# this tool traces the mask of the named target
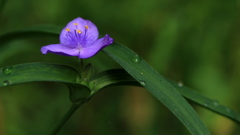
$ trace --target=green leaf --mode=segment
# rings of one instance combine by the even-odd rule
[[[10,32],[7,33],[0,36],[0,38],[1,44],[11,40],[16,39],[35,37],[47,37],[51,36],[59,38],[59,34],[62,29],[61,27],[51,26],[47,26],[47,25],[45,26],[40,26],[30,27],[26,29],[18,30]]]
[[[219,104],[219,107],[213,106],[215,104],[216,106],[216,101],[209,99],[204,96],[200,95],[194,91],[184,86],[185,87],[180,87],[174,82],[170,80],[168,80],[183,96],[204,107],[211,110],[230,118],[238,123],[240,119],[239,115],[232,110]],[[19,38],[23,38],[36,37],[41,36],[39,37],[47,36],[51,36],[58,37],[62,27],[52,26],[39,26],[37,27],[27,28],[20,30],[15,31],[1,35],[0,38],[0,43],[1,43]],[[133,61],[136,61],[136,54],[131,51],[129,53],[129,49],[124,47],[120,45],[118,48],[121,48],[121,52],[111,45],[103,50],[107,51],[105,52],[109,51],[109,53],[113,55],[113,57],[119,61],[120,61],[123,65],[124,61],[128,61],[130,63],[129,61],[134,53],[135,57]],[[132,81],[130,82],[132,83],[126,82],[132,80],[128,77],[126,78],[123,76],[120,77],[112,76],[110,77],[115,81],[109,82],[105,82],[103,81],[96,86],[100,88],[108,85],[119,84],[137,85],[135,84],[137,83]],[[114,55],[113,51],[114,52],[116,52],[121,55],[125,55],[125,54],[122,53],[125,53],[124,51],[126,51],[126,57],[118,58],[119,56]],[[136,72],[139,72],[141,69],[137,68]],[[206,103],[210,104],[207,106],[204,104]],[[107,78],[102,77],[102,78],[107,80]],[[105,73],[101,73],[102,75],[106,73],[105,71]],[[111,71],[106,71],[109,72],[113,72]],[[120,79],[121,81],[118,80]]]
[[[131,75],[150,92],[168,108],[173,112],[173,113],[187,128],[192,134],[206,135],[210,134],[210,133],[203,123],[198,115],[195,111],[176,89],[164,78],[160,75],[140,57],[135,53],[126,47],[120,44],[116,43],[113,44],[103,49],[104,52],[106,53],[122,66],[127,72]]]
[[[221,104],[215,100],[210,99],[206,97],[186,86],[182,86],[177,83],[169,79],[167,79],[174,87],[179,92],[186,98],[197,104],[201,105],[201,106],[210,110],[226,117],[238,123],[240,123],[240,114],[229,108]],[[115,85],[127,85],[138,86],[142,87],[142,85],[138,82],[123,69],[112,69],[110,70],[104,71],[98,74],[91,78],[91,82],[95,84],[95,89],[99,90],[104,88],[107,87]]]
[[[79,73],[74,69],[68,66],[55,64],[45,63],[29,63],[27,64],[23,64],[0,68],[0,87],[12,85],[22,83],[38,81],[48,81],[59,82],[65,84],[69,87],[71,94],[71,92],[76,90],[81,91],[80,94],[74,96],[70,94],[70,99],[73,99],[74,102],[78,102],[75,100],[77,96],[78,99],[85,99],[89,96],[90,92],[91,91],[84,86],[78,83],[80,79]],[[85,89],[81,89],[79,88],[84,88]]]

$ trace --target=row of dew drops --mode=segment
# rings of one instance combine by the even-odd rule
[[[6,75],[10,75],[12,71],[12,67],[7,67],[2,69],[2,73]],[[10,81],[8,80],[6,80],[2,82],[2,86],[6,86],[10,85]]]
[[[227,107],[220,105],[218,101],[216,100],[214,100],[208,103],[204,103],[204,106],[210,108],[211,109],[213,107],[218,108],[220,108],[216,110],[224,110],[225,112],[225,113],[221,111],[223,114],[230,114],[227,116],[233,117],[235,120],[236,118],[239,123],[240,121],[240,115],[228,107]]]
[[[138,55],[134,55],[131,60],[132,62],[136,64],[140,63],[141,59]],[[143,81],[138,82],[143,86],[147,85],[146,84],[146,83],[147,82]],[[142,72],[141,74],[143,74]]]
[[[237,119],[240,123],[240,115],[232,111],[229,107],[225,107],[225,109],[226,113],[231,114],[233,114],[234,117],[237,118]],[[138,55],[134,55],[131,60],[132,62],[136,64],[140,63],[141,59]],[[218,101],[214,100],[215,101],[212,101],[212,105],[217,108],[218,107],[220,107],[221,106]],[[146,83],[147,82],[143,81],[138,82],[143,86],[147,85],[146,84]],[[184,86],[182,82],[178,82],[178,87],[182,87]],[[205,103],[203,104],[205,107],[209,107],[211,104],[209,103]],[[191,99],[194,101],[197,99],[193,98]],[[143,74],[142,72],[141,74]]]
[[[220,107],[224,109],[226,113],[231,115],[236,119],[237,119],[238,122],[240,122],[240,115],[232,110],[228,107],[225,107],[219,104],[220,103],[216,100],[212,100],[214,101],[205,102],[203,105],[208,108],[212,109],[212,107],[219,108],[217,107],[221,108]],[[182,82],[178,82],[178,87],[183,87],[184,86]],[[192,100],[195,101],[196,101],[196,98],[193,97]],[[218,108],[217,110],[219,110]]]

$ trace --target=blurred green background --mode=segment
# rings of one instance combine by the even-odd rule
[[[102,36],[107,33],[117,41],[131,48],[141,56],[161,74],[171,79],[193,88],[208,97],[216,100],[240,113],[240,90],[240,15],[240,0],[225,1],[221,0],[181,0],[120,0],[50,0],[8,0],[0,13],[0,34],[32,26],[45,24],[50,25],[64,26],[70,21],[77,17],[91,20],[97,25]],[[91,100],[79,109],[63,128],[58,135],[110,135],[161,135],[185,135],[189,134],[185,128],[170,111],[157,100],[144,88],[121,86],[115,86],[104,89]],[[61,84],[50,82],[36,82],[0,88],[0,135],[42,135],[47,133],[63,115],[70,105],[67,87]],[[77,68],[78,62],[76,58],[56,55],[52,54],[42,55],[40,51],[41,46],[59,42],[57,37],[39,37],[28,39],[20,39],[0,45],[0,67],[29,62],[49,62],[67,64]],[[213,135],[240,135],[239,125],[225,118],[192,104]],[[96,72],[120,67],[105,54],[101,52],[97,56],[83,61],[93,63]]]

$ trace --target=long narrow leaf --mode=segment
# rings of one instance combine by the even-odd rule
[[[53,36],[57,37],[61,29],[60,27],[52,26],[51,27],[47,26],[40,26],[42,27],[29,28],[4,34],[0,36],[0,44],[6,41],[12,40],[18,38],[27,38],[35,36],[41,36],[39,37],[46,36]],[[187,98],[194,100],[192,101],[194,102],[201,105],[206,108],[208,108],[216,112],[226,116],[238,122],[239,122],[240,118],[239,119],[239,114],[236,114],[235,112],[228,108],[223,106],[218,108],[216,105],[217,105],[216,100],[215,102],[211,102],[214,100],[211,100],[203,96],[201,97],[203,98],[197,98],[196,94],[188,94],[191,93],[190,89],[183,89],[186,87],[179,88],[178,90],[176,82],[175,85],[170,81],[170,82],[181,94]],[[133,57],[133,62],[134,61],[136,62],[139,60],[137,59],[136,58],[136,54],[132,52],[128,53],[127,56],[120,59],[123,64],[125,59],[129,61],[131,58],[129,57]],[[107,52],[111,54],[113,50],[113,49],[112,47],[108,47],[108,48],[103,49]],[[120,45],[119,48],[124,51],[120,53],[122,54],[125,51],[129,52],[129,50],[130,49],[125,48],[124,50],[124,47]],[[144,84],[144,80],[139,80],[140,76],[137,80]],[[117,49],[115,47],[114,51],[117,51],[119,54],[119,50],[115,50]],[[116,60],[118,56],[114,56],[114,54],[112,54],[115,58]],[[149,83],[145,81],[146,85],[149,85]],[[145,72],[141,72],[140,74],[145,74]],[[137,72],[139,71],[141,70],[137,70]],[[116,46],[116,45],[117,44],[113,45]],[[132,56],[133,54],[135,55],[133,56]],[[130,54],[131,54],[131,56],[129,55]],[[223,109],[218,109],[221,108]],[[207,106],[206,104],[207,102]]]
[[[32,37],[50,37],[48,36],[58,37],[61,30],[61,28],[60,27],[48,26],[38,26],[34,27],[31,27],[27,29],[20,30],[9,32],[0,36],[0,40],[2,42],[0,42],[1,44],[14,39],[19,39],[29,37],[27,38]]]
[[[210,99],[206,97],[186,86],[182,86],[175,82],[169,79],[167,79],[172,85],[176,89],[186,98],[191,101],[204,107],[210,110],[226,117],[238,123],[240,123],[240,114],[229,108],[219,103],[218,101]],[[124,70],[122,69],[113,69],[105,71],[104,71],[94,76],[91,81],[96,84],[96,89],[102,89],[109,86],[116,85],[129,85],[138,86],[142,87],[142,85],[138,82]]]
[[[130,74],[141,84],[148,90],[159,100],[168,108],[169,108],[174,115],[183,123],[192,134],[206,135],[210,133],[203,123],[198,115],[195,111],[176,89],[165,79],[160,75],[140,57],[135,53],[126,47],[120,44],[116,43],[113,44],[103,49],[105,53],[106,53],[122,66],[126,71]]]
[[[1,70],[0,75],[0,82],[9,82],[9,86],[11,84],[15,84],[28,82],[39,81],[50,81],[72,83],[76,83],[77,79],[79,78],[78,73],[76,70],[70,67],[62,65],[46,63],[30,63],[26,64],[21,64],[7,67],[1,68],[0,69]],[[4,83],[1,83],[0,86],[4,86]]]
[[[82,85],[78,83],[77,83],[80,79],[79,73],[74,69],[68,66],[55,64],[45,63],[29,63],[27,64],[22,64],[1,68],[0,69],[0,87],[12,85],[22,83],[38,81],[46,81],[59,82],[65,84],[69,87],[70,90],[75,90],[75,89],[79,90],[79,88],[83,88],[84,87],[84,89],[80,89],[82,93],[77,97],[80,99],[85,99],[89,96],[90,92],[90,90],[85,88],[86,87]]]

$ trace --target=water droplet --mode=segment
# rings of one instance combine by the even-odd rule
[[[6,67],[8,68],[3,68],[2,71],[3,73],[8,75],[9,74],[12,72],[12,67]]]
[[[144,86],[146,85],[146,82],[144,81],[140,81],[140,84]]]
[[[204,103],[204,106],[207,107],[208,105],[208,103]]]
[[[2,83],[3,86],[7,86],[10,85],[10,82],[7,80]]]
[[[231,111],[231,109],[227,107],[226,108],[226,112],[230,113]]]
[[[218,101],[215,100],[214,99],[213,104],[215,107],[219,106],[219,105]]]
[[[145,73],[141,72],[142,75]]]
[[[179,83],[178,81],[178,86],[181,87],[183,87],[183,83],[180,81]]]
[[[142,60],[141,59],[138,55],[136,55],[132,58],[132,62],[137,63],[138,63]]]

